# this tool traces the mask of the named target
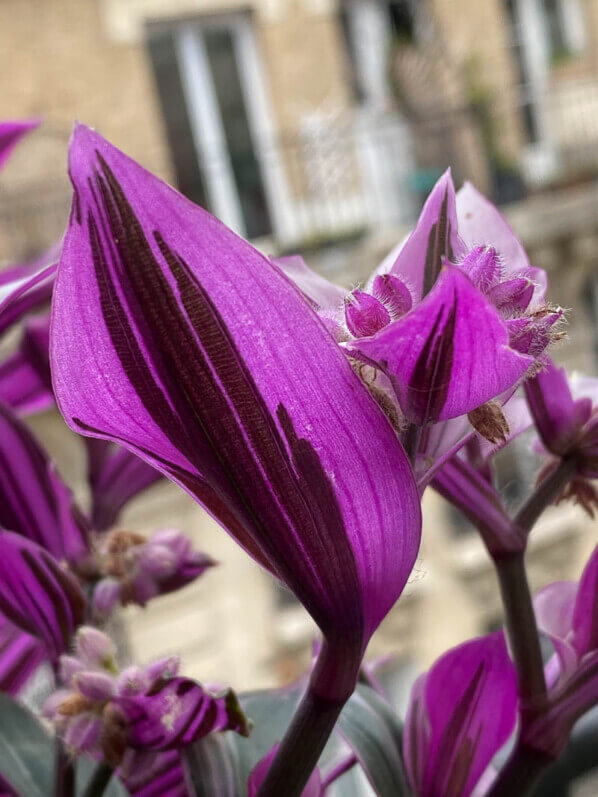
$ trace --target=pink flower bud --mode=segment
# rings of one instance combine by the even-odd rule
[[[102,730],[102,721],[99,716],[90,712],[85,712],[74,717],[69,721],[64,736],[64,740],[67,748],[74,752],[88,752],[93,750],[98,744]]]
[[[178,656],[173,656],[160,659],[153,662],[146,666],[145,669],[150,685],[153,685],[157,680],[175,677],[178,673],[180,665],[180,660]]]
[[[157,531],[153,534],[150,540],[150,544],[159,544],[167,548],[172,552],[176,559],[177,563],[181,562],[191,554],[191,540],[182,532],[177,529],[166,529]]]
[[[130,581],[128,587],[128,591],[132,600],[143,607],[149,600],[157,595],[159,591],[155,578],[149,572],[141,571],[134,576]]]
[[[69,689],[59,689],[48,696],[43,705],[42,710],[42,715],[49,720],[54,720],[57,715],[58,708],[63,702],[73,694]]]
[[[103,702],[111,698],[115,691],[116,685],[114,677],[104,672],[90,671],[85,671],[77,674],[74,679],[76,687],[82,695],[95,702]]]
[[[83,670],[84,666],[80,660],[72,656],[66,655],[61,655],[59,661],[59,675],[60,679],[64,684],[71,685],[75,675]]]
[[[113,578],[104,578],[98,582],[93,593],[93,607],[95,612],[102,616],[108,615],[119,602],[121,598],[122,587],[119,581]]]
[[[87,667],[96,668],[110,669],[114,668],[115,646],[111,639],[105,634],[97,629],[88,626],[84,626],[79,629],[76,635],[76,649],[77,655],[80,659]]]
[[[151,686],[152,682],[143,668],[136,665],[132,665],[121,672],[117,682],[117,693],[121,696],[130,696],[144,693]]]
[[[152,541],[140,547],[138,555],[138,561],[140,569],[158,578],[163,578],[172,574],[176,569],[178,563],[176,554],[170,548],[158,543]]]

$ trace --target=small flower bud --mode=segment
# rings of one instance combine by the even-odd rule
[[[76,635],[76,651],[78,656],[85,665],[92,668],[101,668],[111,670],[115,670],[115,646],[111,639],[105,634],[97,629],[88,626],[84,626],[79,629]]]
[[[108,577],[99,581],[94,590],[93,595],[93,607],[95,612],[102,617],[109,615],[121,598],[122,587],[120,583],[117,579]]]
[[[89,752],[95,749],[99,742],[102,731],[102,720],[98,715],[90,712],[86,712],[71,719],[68,724],[64,736],[64,741],[67,748],[75,753],[85,752]]]
[[[396,320],[412,309],[413,299],[410,291],[403,281],[390,273],[376,276],[373,282],[372,289],[372,295],[385,306],[392,320]]]
[[[152,541],[140,547],[138,555],[138,562],[140,569],[147,573],[158,578],[164,578],[172,574],[175,570],[178,563],[176,554],[168,547],[162,544],[156,543]]]
[[[180,665],[180,660],[178,656],[170,656],[154,661],[145,667],[145,671],[151,687],[157,680],[175,677],[178,673]]]
[[[169,549],[173,554],[178,562],[182,562],[191,552],[191,540],[182,532],[177,529],[164,529],[158,531],[153,534],[150,540],[150,544],[159,544]]]
[[[84,666],[77,658],[67,655],[62,655],[59,659],[59,675],[60,679],[64,684],[71,685],[75,675],[83,670]]]
[[[152,682],[148,676],[146,670],[138,666],[134,665],[123,670],[118,678],[117,685],[117,694],[123,696],[131,696],[144,693],[151,686]]]
[[[43,705],[42,711],[42,715],[49,720],[54,720],[57,716],[59,712],[59,706],[74,694],[71,691],[66,689],[60,689],[48,696]]]
[[[385,306],[373,296],[361,290],[355,290],[345,298],[345,318],[349,331],[357,338],[365,337],[373,335],[391,322],[391,317]]]
[[[129,600],[143,606],[152,598],[158,594],[159,590],[155,578],[149,573],[141,571],[134,576],[129,582],[127,586],[127,596]]]
[[[114,677],[104,672],[90,671],[85,671],[77,674],[74,679],[78,691],[85,697],[94,702],[102,702],[111,698],[115,692],[116,685]]]

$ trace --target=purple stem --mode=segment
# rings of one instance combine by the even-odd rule
[[[54,797],[73,797],[75,781],[74,764],[73,760],[67,753],[61,738],[58,736],[55,737],[55,758],[54,781],[54,789],[53,793]]]
[[[351,755],[340,761],[325,777],[321,785],[321,791],[323,795],[327,788],[335,781],[357,764],[357,758],[355,754],[351,754]]]
[[[316,765],[322,751],[332,732],[344,705],[353,692],[361,662],[346,651],[333,650],[324,641],[306,691],[280,744],[274,759],[258,792],[258,797],[299,797]]]
[[[516,514],[514,521],[522,532],[527,535],[535,524],[540,516],[547,507],[557,499],[577,470],[577,460],[573,457],[562,458],[556,467],[540,484]]]
[[[518,693],[523,707],[535,704],[546,696],[546,684],[540,644],[535,615],[524,562],[524,552],[498,558],[494,562],[498,576],[506,623],[518,680]]]
[[[546,700],[547,692],[537,626],[525,568],[524,557],[524,553],[495,559],[510,640],[518,676],[518,687],[521,703],[521,725],[525,724],[527,709],[533,709],[536,715]],[[519,738],[505,766],[501,771],[489,792],[489,797],[506,797],[513,794],[524,795],[531,789],[544,768],[551,763],[550,758],[522,743],[520,726]],[[515,516],[514,521],[523,534],[527,535],[543,512],[559,495],[576,472],[577,464],[574,457],[562,459],[549,476],[543,480]]]

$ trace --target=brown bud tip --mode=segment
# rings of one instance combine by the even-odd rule
[[[89,699],[78,693],[74,693],[61,702],[57,709],[57,714],[64,716],[71,717],[92,709],[94,704]]]
[[[106,539],[106,550],[108,554],[119,554],[123,553],[131,547],[143,544],[147,540],[144,536],[136,532],[121,530],[116,530],[109,533]]]
[[[555,501],[556,504],[566,501],[571,501],[582,508],[590,518],[594,519],[598,506],[598,492],[594,486],[588,480],[581,476],[572,479]]]
[[[502,443],[506,442],[510,429],[507,421],[500,406],[495,401],[490,401],[474,410],[468,414],[468,418],[473,427],[478,433],[492,444]]]

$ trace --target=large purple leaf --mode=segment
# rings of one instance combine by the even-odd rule
[[[47,551],[19,535],[6,531],[0,531],[0,610],[13,624],[27,633],[38,638],[44,642],[50,658],[55,659],[68,648],[73,634],[84,618],[85,599],[76,579],[62,567]]]
[[[507,330],[499,314],[459,268],[445,263],[441,274],[431,292],[415,309],[371,337],[352,341],[346,345],[354,355],[383,368],[392,383],[406,417],[416,424],[453,418],[467,413],[499,395],[517,382],[533,363],[533,359],[510,348]]]
[[[454,260],[463,254],[463,246],[458,236],[454,186],[449,168],[440,178],[427,198],[416,226],[399,251],[390,271],[404,281],[412,288],[415,300],[418,301],[430,291],[439,276],[444,259]]]
[[[157,750],[180,749],[212,732],[227,730],[233,730],[245,736],[250,733],[247,721],[232,690],[227,691],[224,695],[216,697],[205,691],[198,683],[181,676],[158,682],[148,693],[128,697],[122,696],[114,698],[127,717],[127,741],[131,747],[146,750]]]
[[[352,667],[370,635],[399,596],[413,564],[419,544],[421,516],[417,491],[409,464],[393,430],[307,302],[285,276],[251,246],[125,156],[92,131],[78,127],[70,149],[70,171],[75,197],[54,297],[51,349],[55,390],[62,413],[75,431],[121,442],[176,481],[204,505],[257,560],[281,578],[296,593],[328,637],[346,649]]]
[[[37,639],[24,632],[8,621],[4,616],[0,615],[0,691],[13,695],[17,695],[47,656],[44,645]]]
[[[29,120],[18,120],[4,121],[0,122],[0,170],[21,138],[39,126],[41,119],[31,119]]]
[[[23,422],[18,419],[10,409],[0,404],[0,526],[20,534],[44,547],[58,559],[76,560],[88,550],[86,524],[74,503],[71,492],[62,481],[54,466]]]
[[[425,677],[425,684],[419,683],[412,696],[412,704],[405,729],[404,753],[409,760],[407,767],[411,777],[418,772],[421,782],[412,782],[418,797],[468,797],[498,750],[505,742],[515,727],[517,712],[516,672],[508,654],[503,632],[496,633],[469,641],[449,651],[437,661]]]

